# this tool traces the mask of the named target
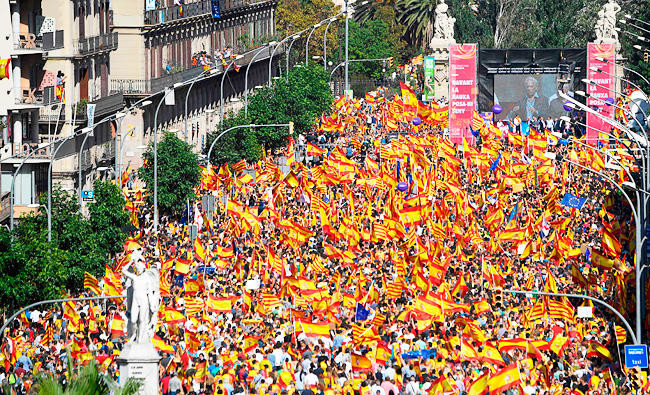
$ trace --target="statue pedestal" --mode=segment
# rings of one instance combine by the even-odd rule
[[[144,383],[139,393],[140,395],[159,395],[159,362],[161,358],[151,342],[147,343],[127,343],[117,359],[119,370],[119,384],[123,386],[127,379],[132,378],[141,379]]]
[[[449,45],[455,43],[455,40],[451,39],[439,39],[433,38],[429,45],[432,51],[431,56],[434,56],[435,60],[435,79],[434,83],[435,95],[435,99],[438,100],[444,96],[449,101]]]

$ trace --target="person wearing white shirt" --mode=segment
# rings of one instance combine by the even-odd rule
[[[419,384],[415,381],[415,377],[413,376],[412,376],[409,382],[404,388],[404,394],[409,395],[420,395],[421,393],[420,389],[419,388]]]
[[[304,386],[307,389],[314,388],[317,386],[318,382],[318,377],[310,370],[303,380]]]

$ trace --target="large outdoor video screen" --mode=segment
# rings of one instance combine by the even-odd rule
[[[558,94],[557,74],[496,74],[494,78],[494,103],[500,104],[503,109],[502,113],[495,116],[497,120],[510,120],[518,116],[523,121],[530,119],[542,117],[546,120],[548,117],[557,118],[567,113],[563,108],[564,101]],[[572,83],[564,83],[560,85],[568,95],[573,96],[573,88]]]

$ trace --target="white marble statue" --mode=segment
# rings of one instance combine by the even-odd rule
[[[144,344],[150,344],[150,341],[154,334],[158,318],[158,312],[161,302],[159,276],[158,269],[154,267],[147,270],[143,260],[137,260],[133,267],[133,271],[127,270],[132,267],[132,263],[127,264],[122,271],[126,277],[128,322],[127,326],[129,342]]]
[[[618,34],[615,29],[616,27],[616,14],[621,11],[621,7],[617,4],[615,0],[609,0],[598,13],[598,20],[595,25],[596,41],[598,43],[609,41],[618,41]]]
[[[453,40],[454,38],[454,26],[456,19],[452,17],[447,14],[448,9],[448,5],[443,1],[445,0],[440,0],[435,10],[434,39]]]

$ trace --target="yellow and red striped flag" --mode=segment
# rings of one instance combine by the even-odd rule
[[[101,290],[100,290],[97,278],[87,272],[84,272],[84,288],[87,289],[91,290],[94,294],[98,296],[101,294]]]

